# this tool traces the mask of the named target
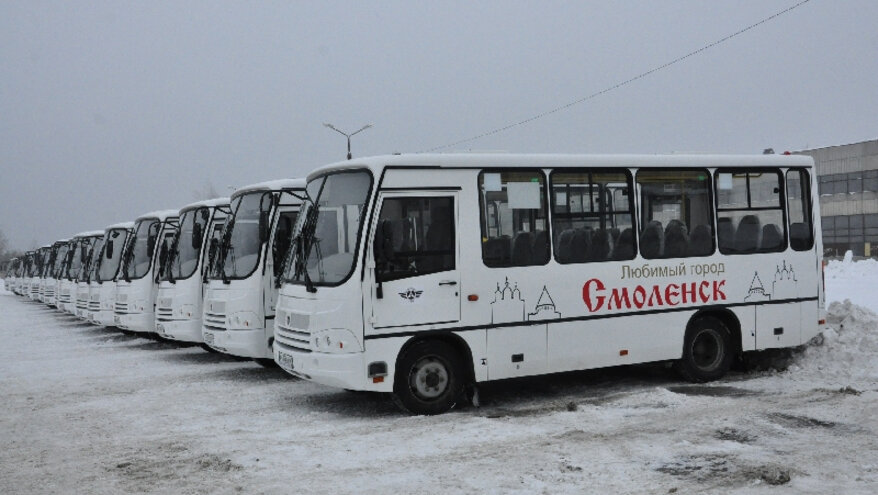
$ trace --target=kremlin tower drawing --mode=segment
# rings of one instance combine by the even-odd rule
[[[521,297],[521,293],[516,284],[511,288],[507,277],[502,290],[498,282],[497,288],[494,294],[494,300],[491,305],[492,324],[520,321],[525,321],[525,302]]]
[[[765,288],[757,272],[754,272],[754,277],[751,283],[748,294],[743,301],[747,302],[771,300],[779,300],[797,297],[797,279],[792,265],[787,265],[785,260],[780,267],[776,265],[776,269],[771,286],[771,292],[766,292]]]

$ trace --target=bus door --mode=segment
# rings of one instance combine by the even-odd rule
[[[273,234],[266,257],[263,294],[264,294],[264,313],[266,320],[274,318],[275,314],[278,294],[277,285],[278,277],[282,277],[283,263],[291,243],[292,232],[296,222],[300,207],[296,206],[280,206],[271,230]],[[266,328],[270,325],[267,321]]]
[[[458,195],[454,192],[413,191],[406,193],[380,193],[379,198],[379,214],[372,228],[373,235],[370,246],[367,282],[372,286],[364,308],[374,329],[456,322],[460,320],[460,280],[458,238],[456,231]]]

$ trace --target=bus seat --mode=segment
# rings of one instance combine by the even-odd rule
[[[773,224],[767,224],[763,226],[761,239],[760,250],[771,251],[779,250],[783,244],[783,237],[781,232],[777,225]]]
[[[713,240],[710,226],[705,224],[701,224],[694,227],[690,239],[688,255],[691,256],[705,256],[711,254],[713,247]]]
[[[608,257],[610,252],[610,235],[607,230],[599,228],[593,232],[587,258],[588,261],[603,261],[609,258]]]
[[[572,241],[575,233],[575,229],[567,229],[562,231],[558,239],[558,245],[556,257],[560,263],[568,263],[572,261]]]
[[[511,262],[512,266],[525,266],[531,264],[532,254],[532,243],[533,235],[529,232],[520,232],[515,235],[512,246],[512,257]]]
[[[790,224],[790,244],[793,249],[798,250],[805,250],[809,248],[810,234],[807,224],[800,222]]]
[[[505,265],[509,263],[511,250],[510,238],[505,235],[499,237],[489,239],[483,243],[483,259],[492,263],[490,264]]]
[[[717,232],[720,250],[727,252],[735,250],[734,242],[735,236],[735,230],[731,218],[727,217],[718,218],[717,227],[718,231]]]
[[[608,229],[609,234],[610,232],[611,239],[611,243],[614,247],[618,241],[620,234],[620,229],[616,227],[613,227]]]
[[[761,244],[761,237],[762,233],[761,224],[759,217],[755,215],[746,215],[740,221],[735,233],[734,242],[735,251],[741,253],[746,253],[755,252]]]
[[[531,264],[543,264],[547,262],[549,258],[549,246],[548,233],[543,230],[539,230],[534,233],[532,248],[531,250],[532,254]]]
[[[689,237],[687,227],[680,220],[674,219],[669,222],[664,235],[664,257],[668,258],[685,257],[689,247]]]
[[[634,236],[632,228],[626,228],[621,232],[617,241],[614,247],[612,259],[616,260],[626,260],[634,258]]]
[[[574,232],[571,244],[571,257],[570,262],[584,262],[586,259],[590,248],[591,238],[590,229],[576,229]]]
[[[653,220],[647,224],[640,236],[640,251],[642,256],[649,259],[661,257],[663,250],[663,228],[661,222]]]

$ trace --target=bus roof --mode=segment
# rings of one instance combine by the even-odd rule
[[[179,210],[179,214],[182,215],[184,211],[196,208],[203,207],[215,207],[228,206],[230,203],[230,197],[220,197],[211,199],[199,201],[188,204],[184,206]]]
[[[136,217],[135,222],[146,219],[152,218],[156,218],[161,221],[163,221],[169,218],[174,218],[178,217],[178,210],[159,210],[147,213]]]
[[[541,168],[566,167],[630,167],[634,168],[667,167],[704,167],[708,168],[732,166],[753,167],[765,166],[782,167],[814,167],[813,158],[801,155],[754,154],[750,155],[686,154],[594,154],[534,154],[474,153],[441,153],[439,154],[407,154],[367,157],[334,163],[317,168],[308,175],[309,180],[329,172],[344,170],[368,168],[377,175],[384,167],[441,168]]]
[[[135,223],[131,221],[123,222],[110,225],[105,228],[104,232],[114,229],[133,229]]]
[[[87,231],[79,233],[73,236],[70,240],[75,240],[81,238],[88,237],[92,237],[103,236],[105,230],[93,230],[91,231]]]
[[[244,186],[235,190],[232,196],[236,196],[244,193],[263,190],[278,191],[292,189],[304,189],[307,181],[303,178],[299,178],[297,179],[284,179],[262,182]]]

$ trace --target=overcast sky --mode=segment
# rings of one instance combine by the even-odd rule
[[[179,209],[211,186],[226,196],[232,187],[278,178],[305,176],[313,168],[345,158],[345,138],[322,126],[325,121],[350,132],[369,122],[375,126],[352,138],[354,156],[421,151],[462,140],[588,96],[706,45],[795,4],[797,0],[489,2],[240,1],[58,2],[0,1],[0,227],[14,248],[29,248],[160,209]],[[813,0],[799,8],[669,68],[575,106],[502,133],[447,149],[571,153],[760,152],[768,146],[782,152],[878,138],[878,1]]]

